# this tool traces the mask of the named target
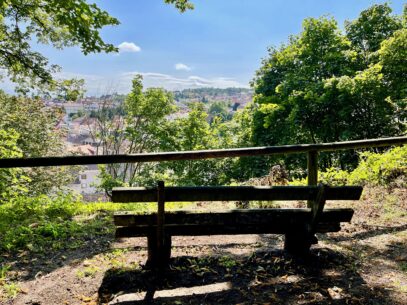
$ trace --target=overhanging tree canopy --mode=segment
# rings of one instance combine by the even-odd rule
[[[0,68],[4,69],[12,81],[19,83],[29,83],[33,86],[49,84],[53,82],[52,74],[59,68],[55,65],[51,65],[44,55],[33,49],[33,42],[40,44],[48,44],[59,49],[70,46],[79,46],[83,54],[106,52],[114,52],[118,49],[113,45],[104,41],[99,32],[103,27],[118,25],[119,21],[100,8],[96,4],[92,4],[85,0],[0,0]],[[173,4],[181,13],[194,7],[188,0],[165,0],[165,3]]]
[[[299,34],[291,37],[286,44],[269,50],[269,56],[264,60],[252,83],[255,90],[254,102],[256,106],[253,116],[253,145],[272,145],[308,142],[327,142],[398,135],[406,132],[406,91],[405,73],[407,65],[405,47],[407,42],[405,16],[393,15],[389,4],[379,4],[364,10],[357,19],[345,24],[345,31],[341,31],[335,19],[326,17],[305,19],[303,23],[303,31]]]

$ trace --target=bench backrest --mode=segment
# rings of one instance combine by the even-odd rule
[[[165,205],[166,201],[180,202],[185,201],[234,201],[238,200],[242,201],[255,200],[308,200],[311,207],[311,218],[306,226],[307,234],[311,237],[316,231],[317,225],[322,213],[326,200],[355,200],[359,199],[362,191],[362,187],[354,186],[330,187],[322,185],[316,186],[287,186],[265,187],[243,186],[191,187],[165,187],[163,181],[158,181],[157,188],[114,188],[112,194],[113,202],[157,202],[156,227],[156,231],[157,251],[161,251],[164,247]]]
[[[280,186],[266,187],[244,186],[209,186],[207,187],[165,187],[165,201],[170,202],[212,201],[246,201],[257,200],[261,201],[282,200],[286,201],[295,200],[316,200],[319,188],[318,186]],[[157,187],[135,187],[133,188],[114,188],[112,194],[112,202],[158,202],[158,196]],[[359,200],[363,188],[359,186],[340,186],[338,187],[330,187],[326,189],[325,196],[325,200]]]

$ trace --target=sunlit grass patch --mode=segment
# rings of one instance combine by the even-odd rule
[[[18,283],[12,281],[10,282],[9,282],[2,284],[0,288],[1,288],[2,292],[0,295],[2,294],[5,296],[2,298],[10,299],[10,298],[12,299],[16,297],[17,295],[21,290],[20,285],[19,287]],[[0,298],[1,300],[1,295]]]
[[[14,281],[12,276],[11,265],[7,264],[4,264],[0,265],[0,300],[5,299],[15,298],[20,291],[21,290],[19,284]]]
[[[78,270],[76,274],[78,278],[91,277],[95,277],[96,273],[101,270],[100,269],[100,268],[94,265],[90,265],[92,266],[88,266],[82,269]]]
[[[42,196],[33,198],[21,197],[0,206],[0,251],[14,253],[19,250],[26,250],[31,252],[40,253],[50,250],[73,249],[83,246],[83,241],[89,238],[104,235],[112,235],[114,231],[112,216],[115,211],[131,211],[137,213],[149,213],[157,210],[157,203],[118,203],[106,202],[84,203],[74,196],[67,194],[52,197]],[[166,210],[178,210],[192,205],[192,203],[167,203]]]
[[[125,211],[129,211],[141,213],[148,213],[157,211],[157,203],[154,202],[150,203],[124,203],[102,202],[95,202],[93,203],[86,203],[79,205],[76,214],[87,215],[102,211],[107,212]],[[184,209],[196,205],[191,202],[166,202],[165,205],[166,210],[175,210]]]
[[[396,195],[392,194],[386,194],[383,199],[383,212],[382,217],[384,221],[388,222],[393,220],[394,219],[400,219],[406,217],[407,217],[407,211],[400,206],[398,200],[399,202],[399,199]]]

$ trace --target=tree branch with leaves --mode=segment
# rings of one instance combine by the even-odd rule
[[[52,65],[44,55],[34,50],[33,45],[38,44],[50,45],[58,49],[62,49],[66,47],[78,46],[84,55],[103,52],[108,53],[117,52],[117,47],[110,43],[104,41],[99,31],[106,26],[115,26],[120,23],[118,19],[109,15],[109,13],[99,8],[96,4],[83,0],[0,0],[0,67],[6,71],[6,75],[14,82],[31,89],[40,86],[57,86],[53,74],[61,69],[56,65]],[[194,6],[187,0],[165,0],[165,3],[172,4],[182,13]]]

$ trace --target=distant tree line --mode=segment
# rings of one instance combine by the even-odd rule
[[[253,91],[251,89],[241,88],[234,88],[234,87],[222,89],[220,88],[206,87],[208,88],[203,88],[185,89],[181,91],[174,91],[174,98],[177,100],[183,99],[198,98],[204,97],[206,96],[213,97],[225,95],[231,96],[240,94],[245,93],[249,93]]]

